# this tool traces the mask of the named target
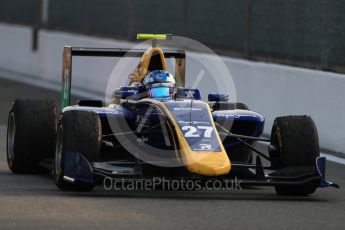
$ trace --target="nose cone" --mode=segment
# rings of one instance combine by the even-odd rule
[[[189,153],[190,158],[186,161],[188,162],[186,168],[192,173],[193,173],[205,176],[216,176],[225,175],[229,173],[231,169],[231,164],[229,158],[228,158],[226,153],[221,151],[222,152],[193,152]]]

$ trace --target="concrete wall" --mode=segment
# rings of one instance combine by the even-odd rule
[[[250,108],[264,115],[267,121],[264,133],[269,134],[275,116],[298,114],[307,114],[313,117],[319,130],[320,144],[322,148],[338,152],[345,153],[345,102],[345,75],[272,64],[245,61],[226,57],[221,57],[231,73],[236,90],[237,101],[248,103]],[[39,49],[35,53],[31,49],[31,30],[27,27],[0,24],[0,77],[5,77],[40,85],[55,89],[60,88],[62,49],[63,45],[99,47],[124,47],[133,46],[133,43],[93,37],[50,31],[41,31],[39,35]],[[97,61],[89,58],[79,58],[74,63],[74,76],[72,84],[76,93],[86,95],[90,92],[102,96],[107,86],[108,80],[118,59],[101,58]],[[198,72],[194,64],[187,67],[187,77]],[[210,88],[208,84],[202,81],[201,90]],[[189,55],[195,59],[195,54],[187,54],[187,63]]]

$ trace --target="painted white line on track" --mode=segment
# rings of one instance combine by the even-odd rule
[[[332,162],[340,164],[345,165],[345,158],[342,158],[328,154],[324,153],[319,154],[324,157],[326,157],[327,160]]]
[[[326,157],[326,161],[327,159],[328,161],[340,164],[345,165],[345,158],[338,157],[333,155],[322,152],[321,151],[320,156],[325,157]],[[270,144],[266,142],[260,142],[260,144],[267,146]]]

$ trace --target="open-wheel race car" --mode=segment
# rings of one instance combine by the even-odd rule
[[[293,116],[277,117],[274,122],[270,139],[262,137],[264,126],[264,117],[248,108],[245,104],[228,102],[228,95],[216,93],[208,95],[208,102],[202,101],[199,89],[184,87],[185,77],[186,56],[184,50],[163,49],[157,46],[157,40],[169,38],[170,35],[141,35],[137,38],[153,39],[152,46],[146,50],[65,47],[63,55],[61,106],[60,111],[52,100],[16,99],[9,113],[7,137],[7,157],[9,168],[15,173],[42,173],[52,171],[57,185],[62,190],[92,190],[99,178],[110,178],[114,180],[161,177],[204,181],[215,180],[227,183],[236,177],[245,186],[273,186],[279,195],[307,195],[312,193],[319,187],[338,186],[325,180],[325,158],[320,156],[317,130],[312,118],[308,116]],[[72,60],[74,56],[113,57],[141,57],[138,66],[132,74],[128,84],[115,90],[107,104],[98,100],[80,100],[74,105],[70,104],[72,69]],[[166,59],[175,59],[175,74],[168,73]],[[268,142],[268,154],[255,147],[258,142]]]

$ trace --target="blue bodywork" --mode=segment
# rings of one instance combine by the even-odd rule
[[[247,123],[251,122],[253,128],[250,133],[246,133],[242,135],[245,135],[257,137],[261,136],[263,132],[265,121],[264,117],[261,115],[255,112],[246,110],[221,110],[219,111],[215,111],[212,113],[214,121],[221,124],[228,122],[231,122],[232,125],[236,123],[242,122],[243,123],[247,122]],[[237,134],[241,134],[243,133],[239,133]]]

